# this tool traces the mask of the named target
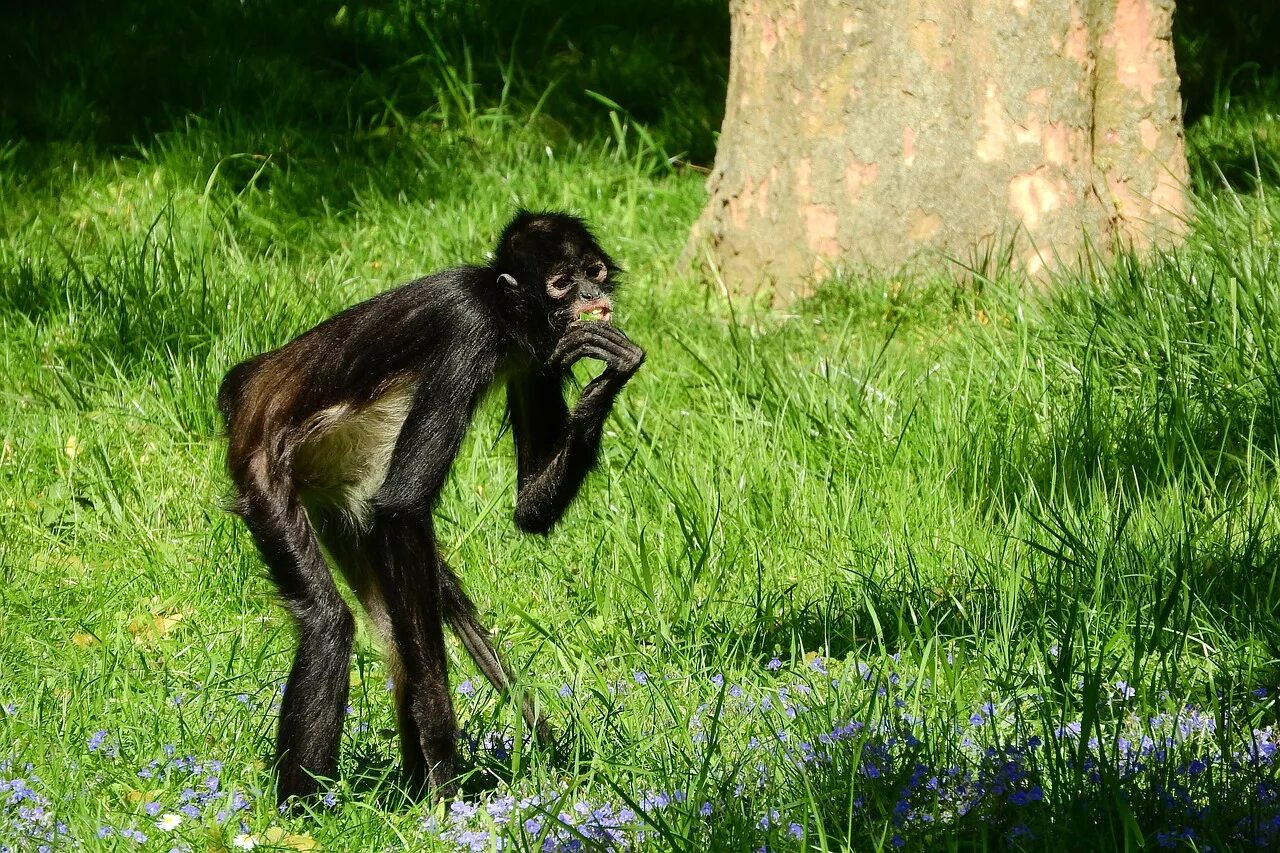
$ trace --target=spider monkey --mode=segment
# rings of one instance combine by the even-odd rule
[[[298,646],[281,706],[277,745],[278,802],[317,793],[317,777],[335,778],[355,625],[322,554],[323,545],[387,643],[392,673],[403,767],[411,785],[428,784],[440,796],[451,794],[457,729],[449,690],[442,622],[447,621],[481,671],[498,691],[507,691],[513,681],[454,572],[439,555],[431,513],[479,400],[490,385],[504,381],[517,458],[516,525],[526,532],[547,533],[565,512],[597,458],[603,424],[619,392],[642,364],[645,353],[612,323],[612,294],[619,269],[580,219],[563,213],[520,211],[503,231],[490,265],[455,267],[384,292],[323,322],[280,348],[242,362],[226,373],[217,402],[227,428],[229,472],[237,495],[232,510],[243,518],[298,630]],[[606,369],[585,386],[572,410],[564,400],[563,385],[571,365],[583,358],[599,359]],[[521,711],[529,727],[547,742],[550,730],[526,700]]]

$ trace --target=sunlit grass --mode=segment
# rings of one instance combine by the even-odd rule
[[[438,89],[354,115],[329,141],[248,112],[180,119],[126,147],[0,146],[0,774],[0,843],[19,850],[266,846],[350,849],[641,845],[655,849],[1036,848],[1274,845],[1279,811],[1273,762],[1280,600],[1275,468],[1280,417],[1280,217],[1265,179],[1253,194],[1204,193],[1187,247],[1040,292],[1011,281],[845,276],[786,314],[725,302],[714,283],[684,279],[674,264],[704,197],[701,175],[669,166],[665,136],[598,102],[599,135],[575,136],[516,96],[477,97],[461,63],[436,53]],[[340,779],[311,816],[280,817],[269,787],[275,708],[292,652],[291,632],[243,528],[221,508],[227,493],[213,396],[226,367],[383,288],[454,263],[479,260],[515,206],[563,207],[585,216],[629,272],[618,321],[650,354],[610,421],[602,465],[551,538],[521,537],[511,523],[514,465],[498,397],[483,405],[437,514],[442,545],[562,736],[557,755],[526,744],[511,705],[492,694],[454,647],[467,795],[454,803],[409,803],[399,792],[387,674],[368,635],[359,639]],[[1211,148],[1210,125],[1192,149]]]

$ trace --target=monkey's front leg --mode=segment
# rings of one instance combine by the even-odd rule
[[[396,648],[403,670],[404,685],[396,684],[396,698],[404,768],[411,790],[417,788],[428,781],[437,797],[451,796],[456,752],[456,721],[449,691],[440,582],[441,566],[429,520],[403,518],[384,513],[377,518],[369,537],[375,569],[384,598]]]

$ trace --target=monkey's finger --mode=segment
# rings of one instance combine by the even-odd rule
[[[593,342],[586,342],[581,347],[573,361],[568,363],[575,363],[583,358],[591,358],[604,362],[608,367],[613,367],[616,360],[615,354],[608,349]]]
[[[644,351],[623,335],[618,338],[606,336],[600,341],[601,345],[610,350],[614,355],[615,360],[610,365],[625,373],[634,372],[644,360],[645,356]]]
[[[616,343],[634,346],[634,344],[626,334],[620,329],[610,324],[599,324],[592,330],[597,332],[601,336],[607,338]]]
[[[624,338],[621,342],[608,336],[597,336],[590,341],[602,350],[611,354],[612,359],[606,359],[611,365],[620,369],[625,369],[627,365],[638,366],[639,361],[643,361],[644,353],[635,344]]]
[[[608,365],[611,365],[615,357],[614,353],[607,348],[599,346],[593,342],[589,342],[583,346],[581,357],[592,358],[604,362]]]
[[[551,363],[556,365],[563,366],[570,364],[577,360],[578,356],[576,354],[585,343],[579,340],[563,341],[558,345],[550,358]]]
[[[623,371],[634,370],[643,359],[643,352],[621,332],[604,323],[590,323],[571,326],[552,353],[552,362],[561,365],[570,365],[584,357],[592,357],[604,362],[610,367]]]
[[[634,344],[624,334],[613,328],[601,324],[596,327],[587,330],[587,337],[598,345],[610,348],[620,354],[636,348]]]
[[[585,339],[584,329],[580,327],[576,328],[571,326],[567,332],[561,338],[554,349],[550,357],[550,361],[554,363],[563,363],[566,353],[576,346],[580,346]]]
[[[590,340],[584,340],[573,345],[565,352],[561,356],[557,363],[563,366],[570,366],[585,357],[595,358],[608,362],[608,352]]]

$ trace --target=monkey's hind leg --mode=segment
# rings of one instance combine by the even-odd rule
[[[332,778],[337,774],[339,748],[349,689],[349,668],[354,636],[354,618],[337,590],[307,515],[288,474],[259,457],[238,480],[241,498],[238,506],[285,604],[296,622],[299,643],[282,701],[277,742],[278,800],[282,804],[291,796],[308,797],[320,789],[315,777]]]

